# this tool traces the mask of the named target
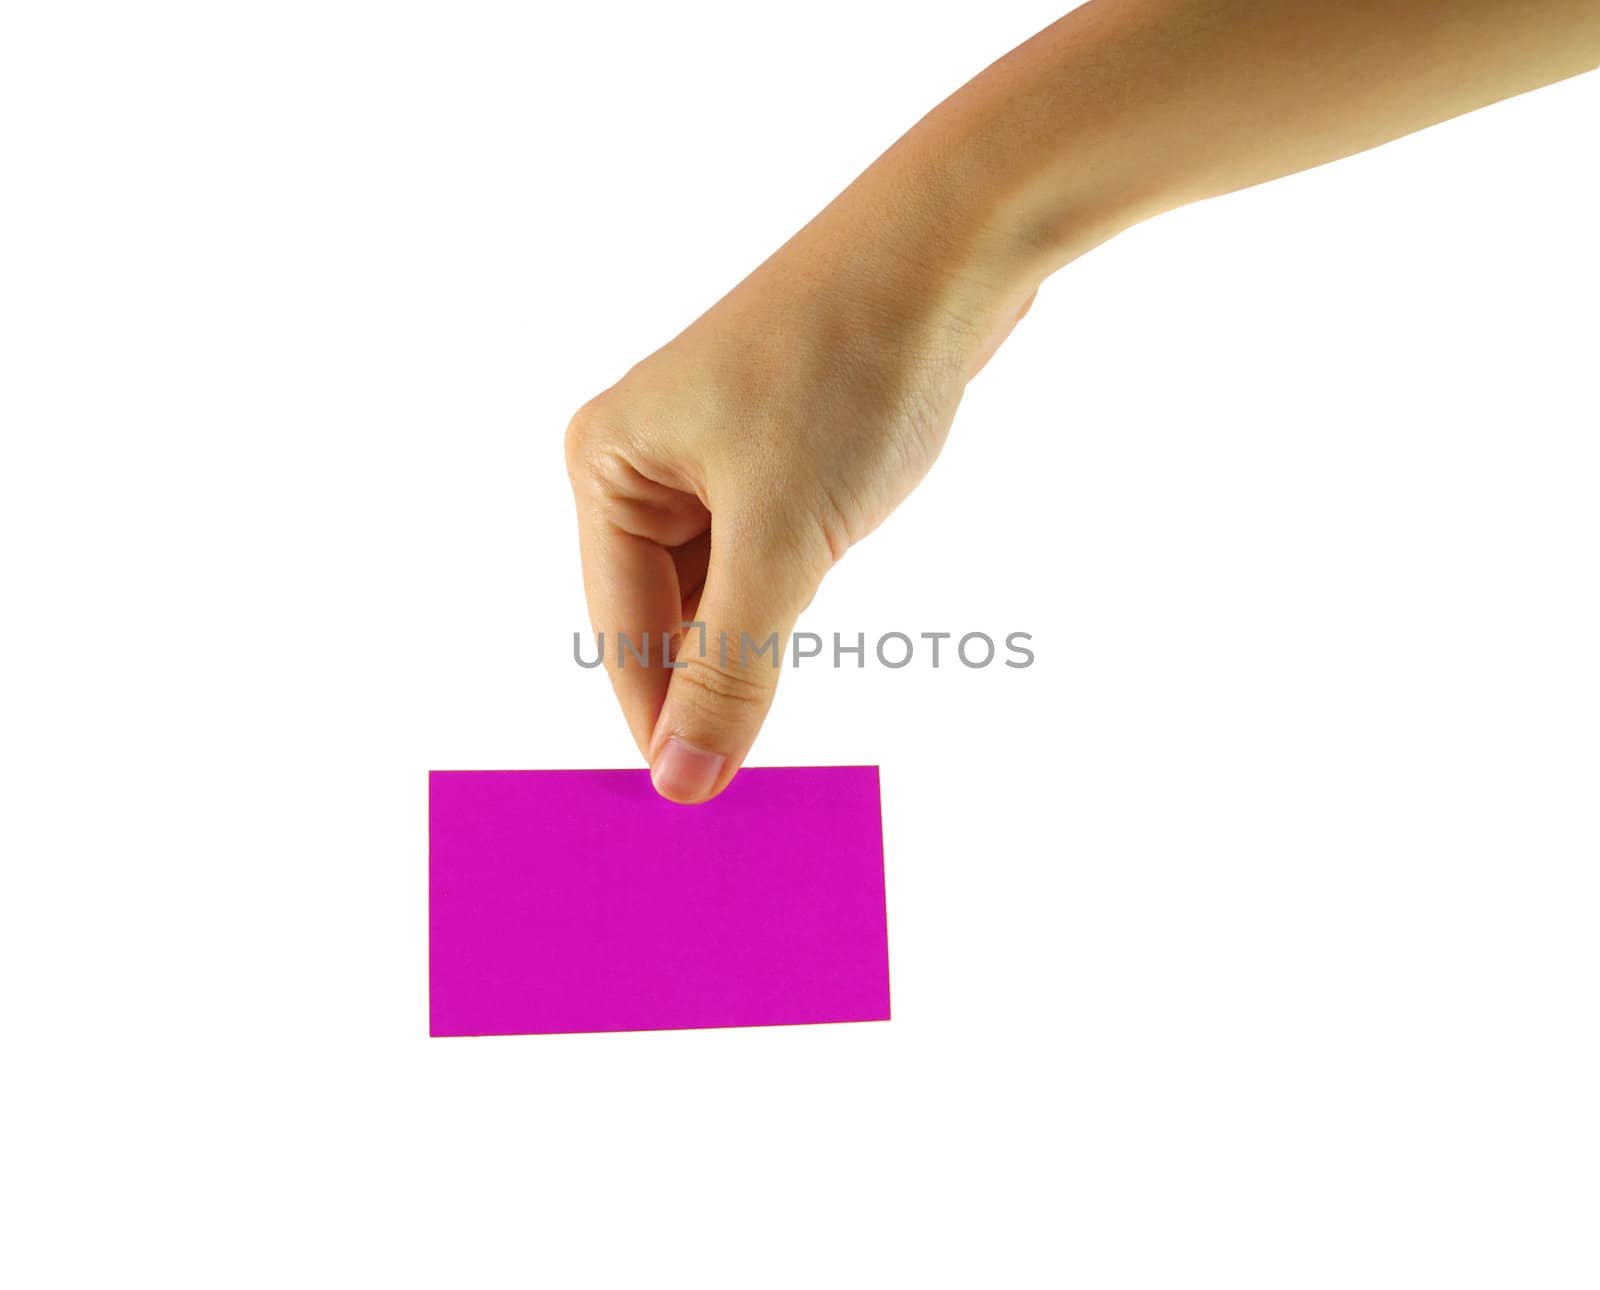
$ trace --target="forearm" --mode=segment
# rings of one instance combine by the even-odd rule
[[[921,120],[857,183],[875,218],[898,202],[905,254],[957,267],[945,289],[992,326],[1003,326],[1044,277],[1109,236],[1155,214],[1346,156],[1443,120],[1600,65],[1600,0],[1091,0],[990,66]]]

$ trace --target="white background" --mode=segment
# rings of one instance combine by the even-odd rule
[[[1592,1287],[1600,1277],[1600,935],[1600,505],[1594,382],[1599,78],[1569,82],[1345,162],[1144,225],[1060,273],[970,394],[926,486],[833,574],[801,625],[813,631],[1032,631],[1032,669],[807,671],[786,677],[755,763],[882,763],[895,1020],[879,1025],[462,1041],[426,1039],[426,770],[631,765],[637,758],[603,679],[570,663],[571,632],[585,622],[560,440],[569,413],[717,298],[941,96],[1057,14],[1052,5],[700,4],[7,5],[0,30],[4,818],[6,1281],[17,1286],[587,1286]]]

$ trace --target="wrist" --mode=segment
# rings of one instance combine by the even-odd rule
[[[805,295],[839,307],[822,311],[875,343],[969,376],[994,349],[996,329],[1009,329],[1034,293],[1042,276],[1032,249],[1022,244],[982,192],[957,182],[955,168],[945,169],[931,150],[906,148],[904,140],[877,160],[789,243],[768,269],[795,274]]]
[[[978,102],[962,102],[959,94],[923,119],[885,153],[814,221],[828,243],[843,252],[842,275],[859,284],[874,309],[951,337],[971,373],[986,360],[1028,306],[1042,282],[1056,270],[1147,215],[1096,190],[1090,175],[1077,184],[1031,170],[1022,149],[1004,144],[1005,122],[989,117]]]

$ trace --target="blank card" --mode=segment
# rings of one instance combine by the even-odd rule
[[[883,852],[877,767],[745,768],[716,800],[696,807],[673,804],[654,794],[647,771],[435,771],[430,774],[430,1031],[447,1036],[786,1025],[890,1018]]]

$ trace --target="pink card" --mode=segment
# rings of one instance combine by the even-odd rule
[[[890,1017],[883,855],[877,767],[746,768],[714,802],[687,808],[656,796],[646,771],[435,771],[430,773],[430,1033],[445,1036],[756,1026],[877,1020]]]

